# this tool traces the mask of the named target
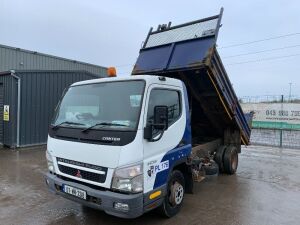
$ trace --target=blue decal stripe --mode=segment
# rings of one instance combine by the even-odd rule
[[[169,168],[166,170],[164,170],[156,174],[156,177],[153,189],[157,188],[165,184],[166,184],[168,177],[170,169],[172,169],[175,163],[179,160],[185,159],[190,155],[192,146],[190,144],[177,148],[175,148],[168,152],[163,158],[161,162],[167,161],[168,159],[169,163]]]
[[[185,84],[182,82],[184,98],[185,102],[186,119],[186,125],[184,134],[182,140],[183,140],[185,144],[191,144],[192,142],[191,124],[191,121],[189,107],[189,103],[188,99],[187,90]]]

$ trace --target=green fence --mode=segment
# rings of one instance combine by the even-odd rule
[[[258,121],[252,121],[252,128],[259,128],[272,129],[276,129],[293,130],[300,130],[300,124],[293,124],[285,122],[276,122]]]

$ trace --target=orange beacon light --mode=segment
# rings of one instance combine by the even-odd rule
[[[107,73],[108,77],[116,77],[116,68],[114,67],[108,67],[107,69]]]

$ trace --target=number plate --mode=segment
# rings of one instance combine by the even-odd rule
[[[63,185],[62,191],[66,193],[77,197],[82,199],[86,200],[86,191],[84,191],[80,189],[72,187],[67,185]]]

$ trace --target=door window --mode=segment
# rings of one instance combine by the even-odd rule
[[[168,108],[168,127],[172,125],[174,122],[178,120],[181,114],[180,94],[179,91],[164,89],[153,89],[151,92],[148,105],[147,119],[147,123],[149,124],[153,123],[154,117],[154,107],[157,106],[167,106]]]

